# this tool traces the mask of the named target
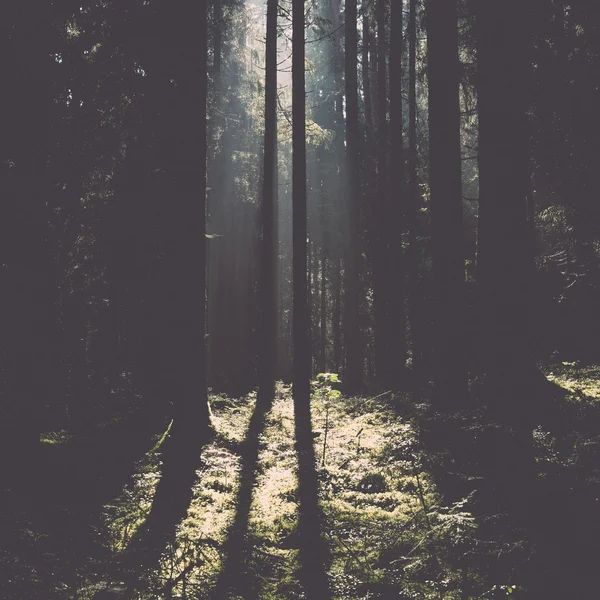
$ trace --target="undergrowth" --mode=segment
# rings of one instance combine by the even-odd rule
[[[251,597],[272,600],[300,599],[304,597],[299,560],[297,459],[294,443],[294,409],[289,387],[278,384],[276,397],[259,438],[258,457],[253,474],[241,473],[247,431],[255,406],[255,394],[236,401],[221,395],[211,397],[213,436],[203,448],[185,518],[173,524],[173,534],[152,563],[143,560],[146,549],[133,543],[149,516],[161,475],[168,430],[157,433],[147,453],[135,465],[134,472],[119,494],[103,507],[101,518],[80,525],[92,533],[68,554],[54,549],[56,534],[38,526],[44,517],[32,518],[26,506],[10,507],[14,545],[0,556],[0,566],[8,576],[3,592],[6,598],[90,599],[115,598],[189,598],[210,600],[226,560],[227,543],[236,514],[240,481],[251,474],[252,500],[244,539],[249,551],[242,565]],[[323,523],[322,534],[330,557],[326,569],[335,600],[406,598],[423,599],[529,598],[519,579],[523,563],[535,563],[536,545],[523,531],[503,529],[504,514],[478,514],[476,491],[449,504],[437,486],[436,469],[453,467],[450,458],[426,451],[419,428],[421,409],[403,397],[347,398],[337,393],[337,378],[328,376],[315,382],[312,404],[312,421]],[[589,486],[599,485],[598,459],[599,436],[581,426],[581,415],[575,409],[572,425],[557,433],[540,424],[534,433],[539,480],[570,477]],[[566,390],[565,406],[594,408],[600,403],[599,367],[582,368],[566,363],[547,370],[548,377]],[[68,432],[47,433],[44,446],[48,452],[70,440]],[[74,545],[75,536],[64,541]]]

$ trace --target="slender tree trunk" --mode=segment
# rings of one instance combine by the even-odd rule
[[[362,41],[362,73],[365,121],[365,147],[364,160],[365,168],[364,172],[365,184],[365,218],[367,261],[366,268],[369,275],[368,285],[375,289],[379,267],[377,266],[379,237],[377,215],[377,155],[375,139],[375,130],[376,116],[374,109],[377,97],[371,76],[376,76],[376,48],[374,35],[371,30],[371,26],[369,5],[363,0]],[[367,381],[373,382],[374,362],[373,357],[374,337],[371,314],[366,314],[367,325],[364,330],[369,331],[368,337],[365,333],[365,341],[368,340]]]
[[[293,89],[292,94],[293,146],[293,331],[294,353],[294,397],[296,402],[302,405],[308,405],[310,396],[310,376],[311,366],[309,337],[310,321],[309,306],[307,296],[308,285],[307,274],[307,218],[306,147],[305,134],[306,120],[305,79],[304,66],[305,54],[304,31],[304,0],[293,0],[293,42],[292,67]]]
[[[347,246],[345,300],[345,341],[346,357],[345,382],[350,390],[357,390],[362,383],[363,373],[359,311],[359,272],[360,250],[360,212],[361,196],[360,173],[360,136],[358,112],[358,82],[357,69],[358,61],[357,4],[356,0],[346,0],[345,15],[345,72],[346,94],[346,135],[349,184],[348,229],[350,242]]]
[[[335,86],[338,91],[336,97],[336,156],[340,157],[337,183],[334,192],[334,214],[341,217],[343,225],[336,233],[334,239],[334,246],[336,258],[334,265],[334,290],[333,333],[333,360],[335,371],[339,373],[344,370],[344,362],[342,340],[342,329],[345,324],[345,313],[342,317],[342,268],[346,269],[346,246],[349,235],[345,228],[346,222],[345,218],[347,206],[345,199],[348,195],[348,189],[346,179],[346,164],[343,158],[345,156],[344,137],[345,116],[344,111],[344,86],[343,77],[344,61],[342,55],[342,26],[340,18],[340,0],[331,0],[332,18],[335,34],[334,33]]]
[[[213,71],[215,78],[214,83],[216,90],[220,89],[221,68],[222,56],[221,47],[222,49],[222,21],[223,17],[222,12],[222,0],[214,0],[213,11],[213,32],[214,40]]]
[[[320,333],[319,348],[317,371],[322,372],[327,371],[327,321],[326,317],[327,307],[327,264],[330,248],[330,241],[329,222],[326,202],[327,198],[323,170],[323,149],[319,147],[318,174],[318,178],[320,206],[320,226],[322,234],[320,264],[321,262],[320,277],[320,307],[319,311],[320,321],[320,325],[319,329]]]
[[[293,375],[293,391],[296,441],[299,467],[299,505],[300,557],[302,581],[308,600],[327,600],[330,596],[324,567],[325,553],[320,535],[321,515],[318,503],[318,485],[311,427],[310,388],[311,362],[310,331],[311,320],[307,294],[307,208],[306,131],[305,60],[305,0],[292,0],[292,134],[293,190],[292,194],[293,212],[293,348],[294,352]]]
[[[456,0],[428,0],[428,46],[430,145],[430,173],[433,265],[436,294],[435,327],[435,386],[438,405],[445,411],[465,405],[468,395],[468,385],[464,346],[464,328],[465,292],[462,223],[462,202],[458,39]]]
[[[341,368],[341,275],[342,263],[339,254],[334,261],[333,274],[333,290],[334,302],[332,320],[333,346],[333,362],[336,373],[339,373]]]
[[[326,318],[327,304],[326,288],[327,276],[327,259],[326,246],[323,244],[321,256],[321,273],[320,284],[321,288],[320,297],[321,301],[320,306],[320,354],[318,370],[319,372],[323,372],[327,371],[327,322]]]
[[[364,100],[365,122],[365,136],[367,143],[369,149],[373,147],[373,109],[371,83],[370,79],[369,52],[371,41],[370,27],[368,10],[365,2],[363,2],[362,19],[362,73]]]
[[[370,53],[371,94],[372,116],[373,122],[374,140],[379,127],[378,100],[378,82],[379,78],[378,65],[378,46],[376,36],[374,31],[372,31],[370,37],[371,44]],[[377,163],[377,154],[373,157]]]
[[[405,263],[402,245],[402,233],[405,229],[406,210],[404,184],[403,108],[402,91],[403,65],[403,0],[393,0],[391,7],[390,89],[391,165],[387,198],[389,205],[388,215],[385,221],[387,225],[387,237],[390,248],[390,263],[392,267],[387,277],[388,314],[389,324],[388,331],[389,343],[388,364],[387,369],[390,374],[390,382],[396,389],[402,384],[406,374],[406,322],[405,299]]]
[[[313,358],[312,365],[312,378],[318,368],[317,363],[319,354],[319,350],[317,346],[317,341],[320,337],[320,294],[318,261],[319,255],[316,242],[312,242],[309,260],[309,282],[309,298],[311,298],[310,308],[312,316],[311,329],[311,346]]]
[[[341,43],[340,3],[340,0],[331,0],[332,18],[334,29],[334,49],[335,73],[337,74],[336,85],[338,92],[336,96],[336,110],[338,131],[341,131],[343,120],[343,96],[344,92],[341,77],[342,70]]]
[[[391,352],[389,330],[389,288],[388,283],[390,264],[389,245],[387,220],[390,216],[388,212],[388,185],[387,181],[388,171],[387,167],[388,151],[387,114],[386,30],[385,26],[386,14],[386,0],[378,0],[376,4],[377,38],[377,127],[376,131],[378,180],[377,185],[377,196],[374,203],[374,214],[376,242],[376,250],[373,261],[373,294],[375,349],[375,365],[376,377],[379,385],[386,388],[391,385],[392,374],[389,369]]]
[[[419,194],[417,170],[417,106],[416,83],[417,33],[417,0],[410,0],[408,28],[409,46],[409,127],[408,176],[409,182],[406,203],[406,224],[408,235],[408,246],[406,260],[407,280],[408,316],[410,328],[413,380],[418,381],[423,367],[422,362],[422,342],[420,338],[418,311],[418,298],[417,294],[418,280],[417,216]]]
[[[277,112],[277,0],[269,0],[267,6],[266,60],[265,116],[263,183],[262,221],[260,303],[261,340],[259,354],[259,384],[258,401],[266,404],[272,402],[274,394],[276,358],[277,322],[277,290],[276,279],[278,271],[277,262],[277,248],[278,244],[277,227]]]

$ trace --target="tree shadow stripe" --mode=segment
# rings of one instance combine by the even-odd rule
[[[323,516],[318,499],[318,478],[316,468],[316,458],[312,431],[310,403],[294,402],[296,445],[298,460],[299,508],[300,571],[302,585],[306,592],[308,600],[328,600],[332,598],[325,566],[329,563],[328,552],[321,534],[322,528]]]
[[[268,399],[257,403],[251,418],[246,438],[240,450],[241,458],[241,466],[240,479],[236,501],[236,513],[227,535],[227,540],[224,545],[225,561],[213,593],[214,600],[225,600],[231,592],[247,598],[254,598],[256,593],[250,584],[247,571],[248,555],[249,550],[247,535],[254,488],[257,481],[257,471],[260,448],[260,436],[264,432],[267,416],[273,405],[272,399]]]

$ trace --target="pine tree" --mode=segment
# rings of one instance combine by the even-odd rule
[[[450,410],[464,406],[468,396],[468,386],[464,342],[465,280],[463,257],[461,155],[460,126],[458,33],[456,0],[429,0],[427,7],[430,157],[430,178],[433,270],[436,294],[435,327],[435,382],[437,401],[443,410]]]
[[[349,389],[356,390],[362,383],[363,370],[359,321],[359,266],[361,241],[360,226],[361,185],[360,178],[360,140],[358,106],[358,81],[357,70],[358,62],[357,5],[356,0],[347,0],[345,7],[345,75],[346,97],[346,135],[347,171],[349,179],[348,234],[349,238],[347,246],[345,302],[345,323],[346,361],[345,382]]]
[[[278,271],[277,264],[277,93],[277,15],[278,5],[277,0],[269,0],[267,8],[266,55],[265,119],[263,182],[261,260],[260,304],[261,342],[259,354],[259,402],[270,403],[274,394],[276,355],[277,318],[276,279]]]

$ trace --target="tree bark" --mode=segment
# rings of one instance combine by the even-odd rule
[[[532,17],[529,9],[524,6],[517,23],[511,20],[505,10],[488,0],[478,0],[476,17],[478,61],[480,201],[479,222],[478,271],[481,329],[480,346],[490,399],[501,415],[525,425],[531,425],[530,402],[527,383],[535,368],[529,337],[531,261],[527,260],[528,250],[527,199],[530,187],[529,140],[528,110],[531,90],[531,31]]]
[[[259,379],[258,402],[266,404],[272,402],[274,396],[276,357],[277,323],[277,290],[276,279],[278,271],[277,260],[277,138],[277,21],[278,0],[269,0],[267,6],[266,57],[265,115],[263,183],[261,255],[260,309],[261,337],[259,356]]]
[[[407,304],[410,335],[412,362],[413,381],[418,381],[423,367],[422,360],[422,342],[419,335],[417,300],[418,272],[417,221],[417,209],[419,202],[419,193],[417,167],[417,106],[416,83],[417,33],[417,0],[410,0],[409,9],[408,31],[409,59],[409,99],[408,164],[408,190],[406,200],[406,225],[408,236],[408,246],[406,256],[407,286]]]
[[[361,186],[360,177],[360,136],[358,110],[358,78],[357,71],[358,61],[357,4],[356,0],[347,0],[345,8],[345,71],[346,95],[346,151],[349,181],[348,229],[350,242],[347,247],[345,298],[345,335],[346,365],[344,379],[349,390],[357,390],[362,383],[364,369],[362,356],[359,314],[359,268],[361,240],[360,225]]]
[[[327,600],[330,596],[324,567],[325,553],[320,534],[321,513],[318,504],[318,486],[311,424],[310,391],[311,360],[310,335],[311,316],[307,297],[307,191],[306,150],[305,41],[305,0],[293,0],[292,7],[292,173],[293,247],[293,391],[296,443],[298,453],[300,557],[302,583],[309,600]]]
[[[342,352],[341,331],[341,276],[342,262],[339,255],[335,258],[333,270],[333,290],[334,302],[332,318],[333,348],[333,361],[335,372],[339,374],[341,367],[341,356]]]
[[[390,357],[393,350],[390,346],[389,323],[389,287],[388,282],[390,265],[389,244],[389,228],[386,223],[389,216],[387,169],[388,153],[387,108],[387,51],[385,22],[386,18],[386,0],[378,0],[376,4],[377,39],[377,99],[376,106],[377,120],[376,133],[377,155],[377,196],[374,200],[373,207],[375,230],[375,250],[373,258],[373,295],[376,378],[380,386],[387,388],[392,382],[392,374],[389,367],[391,363]]]
[[[293,0],[293,36],[292,69],[293,88],[292,92],[293,154],[293,332],[294,354],[294,397],[296,402],[307,405],[310,397],[310,378],[311,364],[309,339],[310,319],[307,291],[308,287],[307,272],[307,218],[306,147],[305,135],[306,123],[305,77],[304,68],[305,55],[304,30],[304,0]]]
[[[207,57],[207,0],[197,2],[186,2],[177,14],[165,7],[165,12],[157,15],[164,24],[164,78],[174,77],[179,85],[174,92],[165,80],[161,102],[169,103],[174,95],[178,103],[178,110],[165,111],[164,129],[160,131],[174,146],[167,166],[165,184],[172,191],[168,217],[165,221],[165,262],[161,281],[165,290],[163,301],[166,312],[165,334],[166,338],[165,366],[172,374],[170,381],[175,402],[175,415],[174,432],[184,434],[182,440],[200,440],[209,423],[205,361],[206,226],[205,208],[206,198],[207,121],[206,116],[208,72]]]
[[[430,164],[432,248],[436,306],[435,311],[435,393],[438,406],[444,410],[450,410],[464,406],[468,397],[468,383],[464,347],[464,335],[465,286],[462,225],[461,143],[460,138],[459,72],[457,14],[457,0],[429,0],[427,5],[428,39]]]
[[[387,237],[390,248],[390,268],[387,278],[388,313],[389,323],[388,331],[390,352],[387,357],[391,385],[397,389],[402,384],[406,374],[406,355],[405,260],[402,244],[402,234],[405,229],[406,207],[405,203],[404,176],[405,169],[404,160],[403,114],[402,84],[403,72],[403,0],[393,0],[391,7],[390,95],[391,165],[387,198],[389,205],[388,215],[385,221],[387,225]]]
[[[0,257],[3,294],[0,303],[0,369],[0,451],[3,457],[19,457],[3,461],[0,486],[10,485],[11,476],[24,477],[24,482],[37,481],[32,471],[35,467],[44,417],[45,405],[54,392],[51,361],[55,353],[54,342],[57,331],[57,316],[54,312],[53,253],[46,242],[50,236],[50,207],[46,204],[48,195],[46,169],[49,146],[52,60],[50,56],[51,18],[48,5],[42,1],[26,6],[14,1],[5,3],[0,41],[0,58],[5,88],[0,145]]]

